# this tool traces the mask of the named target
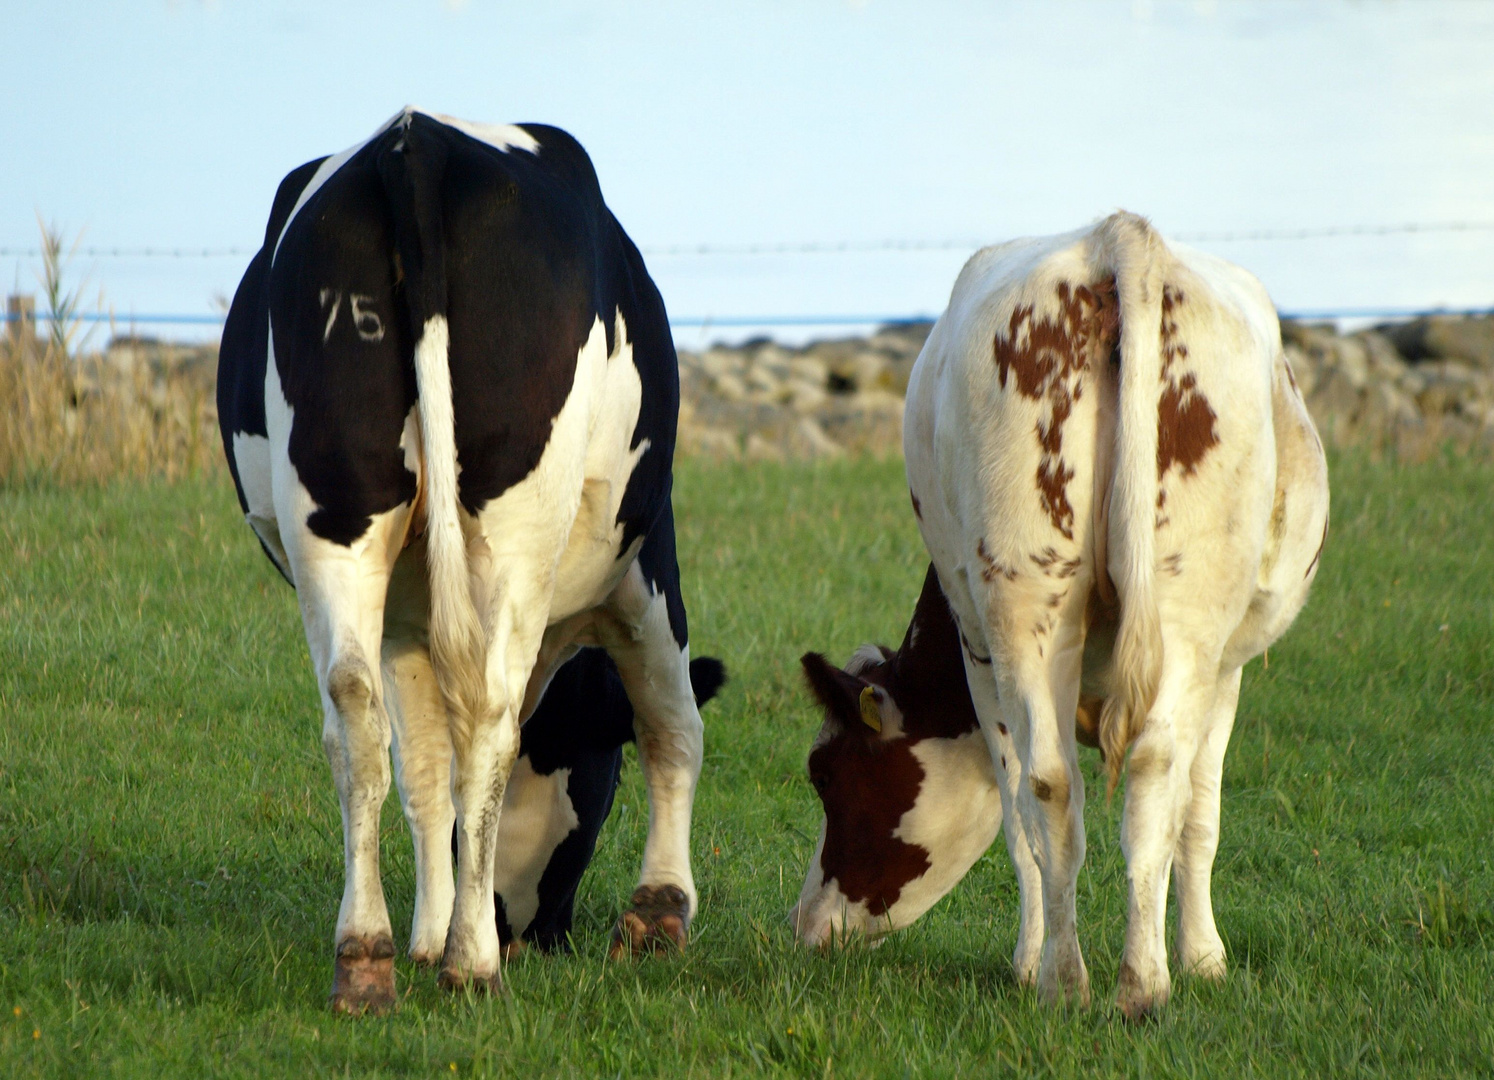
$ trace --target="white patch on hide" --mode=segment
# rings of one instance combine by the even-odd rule
[[[541,146],[533,135],[516,125],[508,124],[497,124],[469,121],[408,106],[405,113],[420,112],[471,137],[505,152],[515,149],[538,155]]]
[[[499,823],[494,866],[494,890],[503,898],[508,924],[517,937],[528,928],[538,910],[540,880],[556,848],[580,823],[567,789],[571,769],[559,769],[544,777],[535,773],[528,756],[517,759],[509,779]]]

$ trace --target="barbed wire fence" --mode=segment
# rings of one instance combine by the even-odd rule
[[[699,258],[975,251],[987,242],[973,239],[888,239],[872,240],[800,241],[733,243],[666,244],[642,246],[643,255],[655,258]],[[1185,243],[1265,243],[1405,235],[1494,232],[1494,221],[1455,221],[1182,231],[1168,233],[1169,239]],[[727,328],[759,326],[847,326],[896,324],[924,321],[931,315],[852,313],[798,314],[769,313],[760,315],[674,316],[670,322],[677,327]],[[249,258],[259,249],[250,247],[140,246],[73,246],[69,258],[149,260],[200,260]],[[1281,311],[1283,317],[1303,320],[1398,319],[1438,313],[1465,314],[1494,314],[1494,301],[1487,307],[1351,307]],[[215,325],[223,323],[227,312],[207,313],[128,313],[80,312],[71,317],[77,322],[122,325]],[[44,253],[40,246],[0,246],[0,258],[41,258]],[[23,317],[44,323],[49,314],[41,311],[20,315],[10,308],[0,318],[5,323]]]

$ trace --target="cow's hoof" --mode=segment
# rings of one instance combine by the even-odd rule
[[[1015,980],[1018,985],[1027,989],[1035,989],[1038,985],[1040,964],[1038,959],[1030,956],[1025,957],[1019,954],[1013,958],[1013,971]]]
[[[1116,1007],[1129,1022],[1140,1022],[1155,1016],[1166,1003],[1170,995],[1170,988],[1165,982],[1159,986],[1148,986],[1130,963],[1123,963],[1118,978]]]
[[[336,952],[334,983],[329,999],[329,1005],[334,1012],[352,1015],[374,1014],[381,1015],[392,1010],[396,1002],[394,974],[394,944],[389,936],[370,938],[350,937],[339,943]]]
[[[1088,1009],[1091,1001],[1090,982],[1087,970],[1077,950],[1056,950],[1052,956],[1046,956],[1038,971],[1037,988],[1040,999],[1049,1006],[1061,1006],[1072,1004]]]
[[[521,939],[515,938],[502,945],[501,949],[504,962],[508,963],[513,961],[525,954],[529,948],[528,944]]]
[[[1076,980],[1066,981],[1045,980],[1040,976],[1036,983],[1040,999],[1048,1006],[1059,1007],[1073,1005],[1087,1009],[1091,1003],[1091,993],[1088,977],[1086,975]]]
[[[500,971],[485,977],[449,968],[443,968],[437,979],[439,989],[452,993],[471,992],[495,997],[504,995],[504,986]]]
[[[419,948],[412,946],[409,951],[409,959],[417,966],[423,968],[435,968],[442,962],[443,948],[439,946],[432,948]]]
[[[623,913],[615,927],[609,956],[615,959],[654,952],[664,949],[683,950],[686,945],[689,921],[689,900],[684,890],[674,885],[649,886],[641,885],[633,892],[630,908]]]
[[[1184,950],[1180,965],[1184,972],[1194,977],[1217,982],[1225,980],[1228,965],[1222,943],[1212,948],[1196,950]]]

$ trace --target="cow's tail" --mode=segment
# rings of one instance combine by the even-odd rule
[[[453,399],[449,358],[450,346],[440,191],[447,153],[445,143],[423,130],[423,118],[409,110],[383,137],[376,159],[393,221],[404,294],[415,341],[414,356],[425,485],[427,559],[430,597],[429,644],[433,668],[454,723],[465,734],[486,706],[485,637],[472,597],[466,547],[459,502]]]
[[[1107,567],[1096,567],[1096,573],[1110,572],[1120,600],[1119,624],[1113,652],[1109,692],[1100,716],[1098,736],[1108,769],[1107,791],[1112,794],[1123,770],[1127,748],[1141,732],[1156,696],[1162,663],[1162,643],[1155,585],[1155,522],[1159,483],[1157,472],[1162,351],[1161,334],[1163,276],[1167,253],[1160,237],[1143,217],[1117,212],[1099,226],[1097,254],[1104,270],[1114,274],[1120,310],[1120,363],[1114,455],[1109,502]]]

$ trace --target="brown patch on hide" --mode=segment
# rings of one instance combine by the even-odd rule
[[[881,685],[889,694],[903,716],[902,728],[908,742],[916,742],[924,738],[955,738],[978,729],[979,724],[965,678],[959,643],[960,631],[931,564],[928,569],[915,611],[899,649],[882,663],[862,671],[861,679]]]
[[[826,811],[825,840],[821,854],[821,867],[826,879],[834,879],[849,902],[866,902],[872,915],[884,915],[897,901],[905,885],[926,873],[931,865],[928,851],[894,836],[903,816],[915,806],[925,775],[906,738],[885,742],[847,733],[816,749],[810,756],[809,769]]]
[[[1035,431],[1042,454],[1035,477],[1041,503],[1055,529],[1072,540],[1074,515],[1067,497],[1067,485],[1076,473],[1062,458],[1063,428],[1084,390],[1083,374],[1093,362],[1113,351],[1119,336],[1119,309],[1113,276],[1087,285],[1057,284],[1058,311],[1056,318],[1034,318],[1034,304],[1018,305],[1013,311],[1005,329],[994,336],[994,353],[1000,384],[1004,390],[1010,381],[1018,394],[1047,405],[1047,417],[1038,419]]]
[[[1159,478],[1175,464],[1179,465],[1184,476],[1192,474],[1206,455],[1219,441],[1216,431],[1217,415],[1206,398],[1198,391],[1195,374],[1189,373],[1176,383],[1169,382],[1163,391],[1159,403],[1159,426],[1157,460]]]
[[[1162,559],[1160,567],[1162,571],[1170,576],[1176,577],[1181,575],[1182,557],[1181,552],[1175,552]]]
[[[1080,558],[1064,559],[1053,547],[1047,546],[1039,554],[1029,554],[1030,560],[1041,569],[1046,576],[1068,579],[1076,573],[1081,563]]]
[[[984,566],[981,572],[982,579],[988,583],[993,582],[998,575],[1009,581],[1014,581],[1019,573],[1016,568],[1006,566],[997,561],[988,551],[983,538],[978,541],[976,554]]]
[[[931,865],[928,850],[893,836],[904,815],[914,807],[926,775],[912,748],[927,738],[956,739],[980,727],[965,677],[961,633],[930,565],[919,601],[899,651],[853,676],[832,669],[815,653],[802,660],[812,690],[828,715],[828,736],[809,756],[809,774],[825,810],[826,832],[820,863],[826,879],[834,878],[849,902],[866,902],[871,915],[885,915],[909,883],[926,873]],[[867,683],[883,687],[902,715],[902,737],[886,737],[869,729],[859,718],[859,693]]]
[[[1067,802],[1068,787],[1066,781],[1048,781],[1034,776],[1031,781],[1033,791],[1036,798],[1043,802],[1056,801],[1060,803]]]
[[[1161,344],[1162,364],[1162,377],[1164,381],[1169,379],[1171,367],[1175,361],[1187,359],[1188,355],[1188,347],[1181,340],[1178,333],[1178,325],[1174,317],[1174,310],[1183,304],[1186,294],[1172,285],[1164,284],[1162,300]]]
[[[1175,463],[1185,476],[1192,474],[1206,455],[1219,441],[1216,430],[1217,415],[1206,397],[1198,390],[1196,374],[1188,371],[1177,377],[1173,369],[1188,358],[1188,347],[1180,338],[1176,312],[1185,302],[1185,293],[1171,285],[1164,285],[1162,304],[1161,346],[1162,360],[1161,379],[1164,384],[1159,402],[1157,465],[1160,480]]]

